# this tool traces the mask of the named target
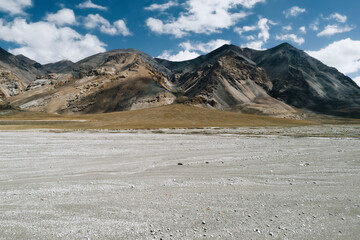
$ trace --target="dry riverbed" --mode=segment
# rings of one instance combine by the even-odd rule
[[[260,128],[144,131],[96,132],[0,131],[0,239],[305,239],[357,239],[360,235],[360,151],[359,126],[310,126],[291,128]]]

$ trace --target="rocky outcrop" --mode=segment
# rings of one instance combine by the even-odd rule
[[[6,69],[0,68],[0,101],[3,101],[8,98],[14,96],[18,95],[24,91],[25,91],[25,86],[19,78],[13,73],[10,70]]]
[[[42,69],[38,68],[40,64],[23,56],[15,56],[1,48],[0,49],[0,68],[4,68],[9,70],[14,74],[26,85],[28,84],[39,76],[43,75]]]

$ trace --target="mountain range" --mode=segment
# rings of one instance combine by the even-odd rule
[[[261,51],[229,45],[225,45],[208,54],[189,61],[175,62],[154,58],[144,53],[134,49],[115,50],[94,55],[77,62],[65,61],[43,65],[22,55],[15,56],[0,48],[0,101],[15,108],[41,112],[66,114],[79,113],[100,113],[148,108],[178,103],[213,109],[266,115],[284,118],[299,118],[308,111],[324,114],[360,118],[360,89],[355,82],[335,69],[327,66],[300,50],[285,43],[270,49]]]

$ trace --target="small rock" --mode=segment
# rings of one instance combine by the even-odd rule
[[[209,164],[209,162],[207,161],[204,163]]]
[[[180,162],[176,165],[182,166],[184,164]]]
[[[271,236],[275,235],[271,232],[269,232],[269,235]]]
[[[206,222],[204,221],[202,221],[202,224],[206,224]]]

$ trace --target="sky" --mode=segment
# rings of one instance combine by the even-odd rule
[[[52,0],[0,0],[0,47],[14,54],[22,54],[43,64],[67,59],[75,62],[93,54],[115,49],[133,48],[138,49],[152,56],[177,61],[188,60],[207,53],[225,44],[229,44],[261,50],[266,50],[284,42],[287,42],[347,75],[360,85],[360,4],[359,0],[194,0]]]

